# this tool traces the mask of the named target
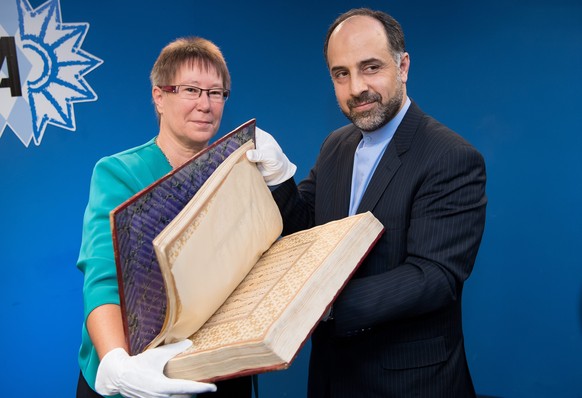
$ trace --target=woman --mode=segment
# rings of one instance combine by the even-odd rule
[[[77,398],[119,394],[128,397],[166,397],[216,391],[216,385],[184,380],[170,380],[163,375],[163,367],[168,360],[190,346],[191,342],[185,341],[156,348],[135,356],[129,356],[123,328],[109,219],[110,211],[141,190],[181,165],[205,147],[218,131],[230,86],[230,76],[224,59],[218,47],[208,40],[194,37],[177,39],[162,50],[151,71],[152,94],[159,124],[159,135],[142,145],[102,159],[96,165],[92,176],[89,200],[84,218],[82,243],[77,266],[84,274],[84,303],[85,319],[79,358],[81,373],[77,390]],[[213,397],[250,397],[252,388],[250,376],[217,383],[218,391]]]

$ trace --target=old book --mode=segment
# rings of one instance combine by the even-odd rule
[[[194,344],[190,350],[170,360],[164,372],[170,377],[211,381],[287,368],[320,319],[382,233],[383,227],[371,213],[360,214],[281,238],[282,222],[276,205],[256,166],[246,159],[245,152],[254,146],[252,139],[245,138],[217,165],[192,197],[151,240],[155,260],[142,261],[147,266],[156,263],[160,274],[140,269],[140,281],[154,275],[155,279],[148,285],[163,290],[163,301],[157,294],[156,301],[149,300],[145,309],[150,313],[163,313],[163,321],[153,337],[151,331],[141,332],[140,328],[148,327],[149,314],[134,325],[131,318],[126,319],[129,330],[138,334],[141,350],[188,337]],[[131,268],[125,267],[126,274],[121,280],[130,281]],[[124,283],[125,297],[135,286]],[[147,290],[143,289],[137,299],[147,298]]]
[[[194,342],[191,349],[168,362],[165,371],[169,377],[212,381],[244,374],[253,374],[287,367],[334,299],[383,231],[381,223],[369,212],[333,222],[281,238],[282,220],[272,196],[256,166],[247,160],[245,152],[252,147],[252,142],[243,145],[224,161],[179,215],[153,241],[167,289],[168,301],[166,324],[154,344],[167,343],[187,338]]]

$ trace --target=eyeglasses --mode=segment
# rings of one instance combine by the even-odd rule
[[[162,90],[169,93],[173,93],[177,94],[180,98],[188,100],[192,100],[199,99],[203,92],[207,92],[209,99],[213,102],[218,102],[223,103],[229,98],[230,90],[225,89],[221,88],[217,88],[203,89],[195,86],[189,85],[167,85],[165,86],[157,86]]]

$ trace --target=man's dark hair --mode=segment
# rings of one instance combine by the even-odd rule
[[[381,22],[385,30],[388,40],[390,46],[389,51],[391,51],[394,58],[397,59],[398,55],[405,52],[405,45],[404,34],[400,24],[391,16],[385,12],[373,10],[366,8],[357,8],[348,11],[338,17],[328,29],[324,45],[324,56],[327,64],[328,62],[327,55],[329,40],[331,35],[338,25],[347,19],[354,16],[369,16]]]

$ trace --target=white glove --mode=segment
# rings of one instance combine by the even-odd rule
[[[256,163],[259,170],[268,186],[273,186],[282,183],[290,178],[295,174],[296,166],[290,162],[274,138],[268,133],[257,127],[255,131],[256,142],[255,143],[256,149],[247,151],[246,155],[249,161]]]
[[[105,396],[119,394],[129,398],[165,398],[176,397],[182,394],[187,396],[192,394],[216,391],[216,385],[180,379],[170,379],[163,374],[164,365],[172,358],[191,346],[192,342],[188,340],[178,342],[147,350],[140,354],[131,357],[123,348],[113,349],[103,357],[97,371],[95,388],[98,393]]]

